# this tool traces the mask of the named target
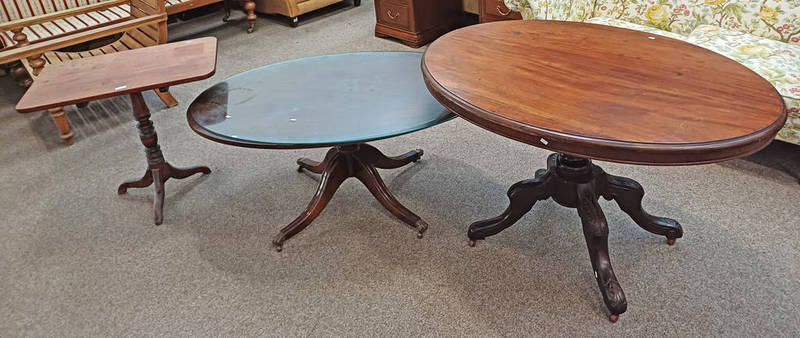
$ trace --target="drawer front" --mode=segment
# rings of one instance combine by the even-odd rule
[[[396,28],[400,28],[406,30],[410,30],[411,28],[410,13],[409,6],[402,4],[383,0],[378,3],[376,7],[377,22]]]
[[[512,11],[506,7],[503,0],[480,0],[480,21],[483,22],[499,21],[504,20],[522,20],[521,13]]]

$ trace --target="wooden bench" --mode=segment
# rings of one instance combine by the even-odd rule
[[[0,31],[12,31],[15,44],[11,47],[0,50],[0,64],[16,63],[10,72],[17,78],[27,78],[23,81],[35,81],[39,74],[47,65],[100,55],[166,43],[167,37],[165,1],[161,0],[111,0],[87,6],[65,10],[0,24]],[[25,28],[48,23],[66,21],[70,18],[80,17],[114,8],[127,8],[129,15],[113,21],[79,29],[53,36],[30,40],[25,32]],[[62,107],[48,109],[59,131],[61,139],[71,145],[74,134],[70,129],[68,121]],[[65,52],[57,50],[106,37],[112,37],[122,35],[112,42],[101,47],[79,52]],[[157,94],[166,105],[172,107],[178,103],[167,90],[156,90]]]
[[[224,0],[55,0],[41,1],[15,0],[0,0],[0,48],[0,65],[10,63],[11,75],[25,87],[29,87],[46,65],[160,44],[167,43],[166,16]],[[60,137],[68,144],[72,143],[73,133],[62,108],[50,109],[51,115],[60,132]],[[64,52],[58,50],[103,38],[112,38],[120,34],[120,37],[101,47],[77,52]],[[165,88],[155,92],[169,108],[178,104],[173,96]],[[256,5],[249,0],[244,6],[248,13],[249,27],[247,32],[252,32],[256,16],[253,11]],[[226,2],[226,21],[228,12]]]

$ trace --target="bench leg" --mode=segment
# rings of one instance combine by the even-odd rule
[[[174,107],[174,106],[178,105],[178,101],[174,98],[168,90],[166,87],[165,90],[159,89],[154,89],[154,91],[165,104],[168,108]]]
[[[249,22],[249,26],[247,30],[248,33],[252,33],[254,31],[255,27],[255,21],[257,17],[256,16],[254,12],[255,7],[255,3],[253,0],[249,0],[245,3],[244,7],[247,13],[247,17],[246,18]]]
[[[24,66],[19,60],[10,64],[10,74],[13,79],[18,82],[19,86],[24,88],[28,88],[32,83],[32,79],[28,73]]]
[[[63,107],[59,107],[55,108],[47,109],[60,133],[60,137],[67,145],[71,145],[73,143],[73,139],[74,133],[70,129],[69,123],[66,116],[65,112],[63,111]]]

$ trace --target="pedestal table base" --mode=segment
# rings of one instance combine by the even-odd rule
[[[616,322],[618,315],[626,311],[627,305],[624,293],[613,271],[608,252],[608,226],[604,215],[598,203],[600,195],[609,200],[615,200],[621,209],[631,217],[639,226],[652,233],[667,237],[667,243],[671,245],[684,234],[678,222],[671,219],[653,216],[643,210],[641,204],[644,192],[640,184],[631,179],[610,175],[587,159],[561,154],[553,154],[548,157],[547,170],[541,169],[536,172],[535,178],[516,183],[508,191],[510,205],[502,214],[496,217],[471,224],[468,231],[470,246],[474,246],[476,240],[481,240],[498,233],[512,225],[531,209],[536,201],[552,198],[563,207],[576,208],[581,219],[593,269],[604,301],[611,314],[609,318],[612,322]]]
[[[141,93],[139,92],[130,94],[133,110],[134,118],[138,121],[137,128],[139,129],[140,139],[145,148],[146,157],[148,162],[148,167],[143,177],[139,179],[128,180],[122,183],[118,188],[118,194],[125,194],[128,188],[143,188],[155,184],[154,199],[154,223],[159,226],[163,221],[164,185],[167,180],[171,178],[182,179],[197,173],[201,173],[206,174],[210,173],[210,168],[203,166],[184,168],[176,168],[166,162],[158,144],[158,138],[153,123],[150,119],[151,116]]]
[[[421,218],[409,210],[393,197],[378,173],[377,168],[384,169],[391,169],[398,168],[419,160],[423,154],[422,150],[418,149],[396,157],[387,157],[377,149],[369,145],[363,143],[359,144],[336,146],[329,151],[321,163],[304,158],[298,159],[299,171],[306,170],[322,175],[316,194],[304,212],[275,236],[273,242],[277,251],[281,251],[284,242],[304,229],[320,214],[342,182],[351,177],[359,179],[382,205],[396,217],[416,229],[418,238],[422,237],[428,226]]]

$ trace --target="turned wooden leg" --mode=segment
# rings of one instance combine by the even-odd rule
[[[256,16],[254,11],[255,7],[255,3],[253,0],[249,0],[245,3],[244,7],[247,13],[247,17],[246,18],[249,22],[249,26],[247,30],[248,33],[252,33],[254,31]]]
[[[329,150],[329,154],[335,152],[332,156],[328,165],[324,170],[319,186],[312,200],[303,213],[288,225],[282,229],[273,239],[273,244],[277,251],[281,251],[284,242],[304,229],[318,216],[328,203],[342,182],[349,177],[346,163],[347,159],[340,156],[336,148]]]
[[[69,124],[66,114],[63,110],[63,107],[58,107],[49,109],[48,110],[49,113],[60,133],[60,138],[68,145],[73,144],[73,138],[74,134],[71,130]]]
[[[118,194],[123,194],[127,193],[128,188],[144,188],[154,183],[154,223],[159,226],[163,221],[163,208],[165,191],[164,184],[171,178],[181,179],[199,173],[207,174],[210,173],[210,169],[204,166],[185,168],[176,168],[169,164],[165,159],[158,143],[158,137],[150,117],[150,113],[148,108],[141,93],[130,93],[131,102],[133,109],[133,115],[137,122],[141,142],[145,149],[148,167],[142,179],[128,180],[122,183],[118,188]]]
[[[11,64],[11,74],[14,79],[18,82],[21,87],[26,88],[30,87],[32,83],[32,78],[25,68],[21,61],[17,61]],[[15,42],[15,48],[20,48],[30,44],[26,34],[22,32],[23,27],[18,27],[10,29],[13,34],[12,38]]]
[[[583,230],[595,276],[604,301],[611,314],[609,318],[612,322],[616,322],[619,314],[624,313],[627,308],[626,298],[612,268],[608,251],[608,228],[605,216],[597,201],[599,196],[594,190],[593,182],[577,184],[578,214],[582,220]]]
[[[31,86],[33,81],[28,72],[24,66],[21,61],[17,61],[10,64],[10,74],[12,78],[16,81],[20,87],[27,88]]]
[[[43,58],[43,54],[37,54],[31,56],[27,58],[29,64],[32,69],[32,76],[38,76],[44,67],[46,63],[45,59]]]
[[[642,207],[642,200],[644,195],[644,191],[641,185],[634,180],[627,178],[606,174],[606,190],[603,196],[609,200],[614,199],[621,209],[633,219],[635,223],[644,229],[652,233],[665,236],[669,245],[673,245],[676,239],[683,237],[683,232],[682,228],[678,222],[672,219],[650,215]]]
[[[514,224],[524,215],[531,210],[534,204],[538,201],[547,199],[551,196],[549,192],[551,184],[550,175],[544,173],[535,178],[519,182],[511,186],[507,193],[510,203],[506,210],[498,216],[488,219],[476,222],[470,225],[468,231],[469,245],[474,246],[477,240],[482,240],[487,237],[492,236],[500,232]]]

